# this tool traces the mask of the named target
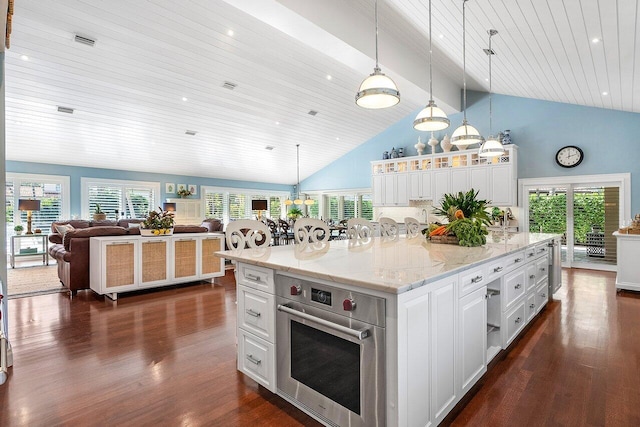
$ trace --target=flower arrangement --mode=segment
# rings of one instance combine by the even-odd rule
[[[143,228],[153,230],[153,235],[166,234],[171,234],[172,229],[174,224],[173,212],[164,211],[160,207],[156,210],[152,211],[151,210],[145,220],[141,223]]]
[[[192,194],[190,190],[186,188],[183,188],[179,190],[178,189],[177,194],[182,198],[184,198],[189,196]]]

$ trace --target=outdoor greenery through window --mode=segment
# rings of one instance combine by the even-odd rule
[[[88,219],[95,213],[98,204],[101,210],[107,215],[107,219],[114,220],[121,218],[145,218],[149,211],[157,209],[159,202],[160,187],[158,183],[148,182],[101,180],[82,178],[83,196],[83,218]]]
[[[5,188],[6,227],[8,236],[15,234],[14,226],[21,223],[26,231],[27,225],[27,211],[17,211],[19,199],[25,199],[40,200],[40,211],[32,211],[32,230],[39,229],[44,233],[50,233],[51,223],[69,217],[69,203],[68,196],[69,178],[62,176],[52,176],[32,174],[17,174],[7,173]]]

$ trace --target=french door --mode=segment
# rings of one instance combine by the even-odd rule
[[[562,267],[584,268],[614,271],[617,263],[616,240],[612,233],[618,229],[630,215],[629,174],[620,175],[603,175],[530,179],[521,180],[520,186],[521,190],[525,231],[562,234]]]

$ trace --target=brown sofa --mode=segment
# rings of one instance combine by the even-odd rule
[[[58,268],[58,276],[62,284],[69,289],[71,295],[75,295],[79,289],[90,289],[90,248],[90,238],[100,236],[113,236],[139,234],[139,227],[130,228],[129,224],[142,222],[142,219],[122,219],[117,222],[109,220],[101,221],[74,220],[53,222],[49,239],[52,244],[49,248],[49,254],[56,260]],[[179,225],[174,225],[174,233],[186,233],[219,231],[214,220],[209,220],[201,226]],[[56,225],[63,225],[68,224],[73,226],[74,230],[68,232],[63,236],[57,232]]]

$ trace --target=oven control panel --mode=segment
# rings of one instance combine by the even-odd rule
[[[348,290],[305,279],[276,274],[275,281],[275,292],[277,296],[300,303],[305,304],[365,322],[384,327],[386,310],[386,300],[380,297]]]

